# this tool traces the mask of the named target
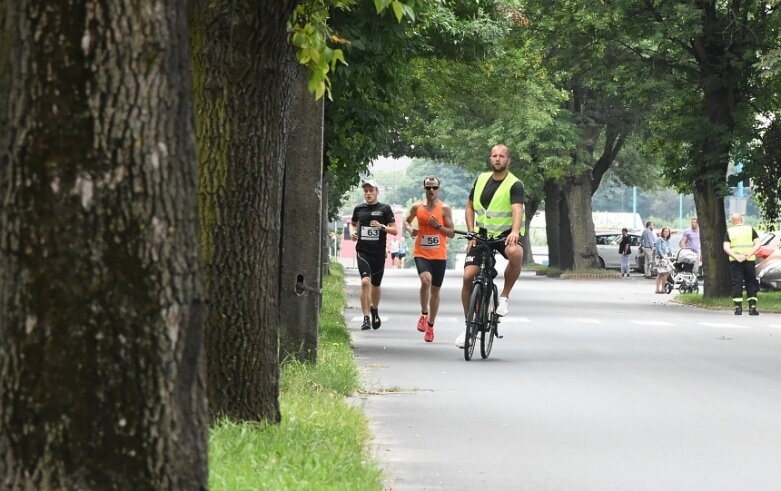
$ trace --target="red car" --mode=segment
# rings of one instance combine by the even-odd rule
[[[756,262],[755,271],[761,286],[776,290],[781,289],[781,233],[777,232],[770,232],[761,238],[761,246],[756,255]]]

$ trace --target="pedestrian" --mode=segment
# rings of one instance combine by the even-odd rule
[[[749,315],[759,315],[756,307],[759,285],[756,278],[755,267],[756,252],[760,247],[760,242],[758,234],[751,226],[743,224],[743,216],[739,213],[733,213],[731,217],[732,226],[728,228],[724,238],[723,248],[729,259],[730,271],[732,279],[732,286],[731,293],[735,308],[734,315],[742,315],[743,284],[745,285],[749,307]]]
[[[400,244],[399,255],[399,269],[403,269],[407,252],[408,247],[406,242],[407,241],[402,238],[399,239]]]
[[[667,267],[672,258],[672,251],[669,243],[671,232],[669,227],[663,227],[655,244],[655,251],[657,267],[656,293],[667,293],[667,278],[669,273]]]
[[[396,239],[392,239],[390,246],[390,251],[393,265],[394,269],[399,267],[399,257],[400,241]]]
[[[631,238],[628,234],[628,228],[622,228],[622,235],[621,239],[619,243],[619,253],[621,257],[621,273],[622,277],[629,277],[630,273],[629,272],[630,268],[629,264],[631,255]]]
[[[386,254],[387,233],[396,236],[397,232],[394,214],[390,206],[378,201],[379,189],[376,182],[372,180],[366,179],[362,181],[362,186],[365,202],[355,206],[352,216],[350,226],[351,239],[356,242],[357,263],[361,279],[361,290],[360,297],[362,310],[364,318],[361,330],[380,329],[381,321],[378,310],[381,294],[381,284],[384,273]]]
[[[421,284],[419,297],[420,301],[421,314],[417,324],[417,330],[424,333],[424,342],[434,342],[434,326],[440,302],[440,289],[443,282],[447,264],[447,238],[454,237],[454,230],[451,207],[438,198],[440,186],[440,179],[434,176],[428,176],[422,181],[425,192],[425,201],[414,204],[410,209],[404,225],[414,239],[413,256]],[[418,229],[412,228],[412,222],[417,219]]]
[[[656,237],[653,231],[653,223],[649,220],[646,224],[641,236],[641,252],[643,253],[644,263],[644,276],[647,280],[652,278],[652,271],[654,260],[654,246]]]
[[[508,170],[512,160],[509,148],[502,143],[491,148],[489,159],[491,170],[480,174],[474,183],[465,208],[465,217],[467,230],[494,238],[505,238],[504,243],[497,249],[508,261],[504,274],[504,283],[496,311],[498,316],[506,316],[508,312],[509,295],[520,274],[523,255],[521,237],[525,234],[524,211],[524,184]],[[464,314],[467,315],[469,299],[473,280],[479,271],[483,254],[491,254],[483,245],[476,245],[474,241],[470,241],[467,246],[461,295]],[[463,348],[466,332],[465,328],[455,341],[458,348]]]
[[[680,247],[690,249],[696,254],[697,258],[693,270],[699,277],[699,269],[701,264],[702,258],[699,224],[698,223],[698,218],[694,217],[691,220],[691,227],[683,231]]]

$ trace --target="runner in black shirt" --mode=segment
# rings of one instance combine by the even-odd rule
[[[389,205],[381,203],[377,200],[379,192],[376,182],[369,180],[364,180],[362,184],[365,202],[355,207],[353,213],[350,225],[351,239],[357,242],[356,247],[358,268],[361,276],[361,305],[364,316],[364,320],[361,329],[366,331],[370,328],[379,329],[381,322],[378,312],[381,290],[380,286],[384,272],[387,234],[397,235],[394,213]]]

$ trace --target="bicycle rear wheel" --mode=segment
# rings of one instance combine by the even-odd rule
[[[483,291],[482,285],[478,283],[473,285],[473,289],[470,297],[466,322],[466,333],[464,345],[464,357],[468,362],[472,357],[477,340],[476,338],[480,323],[481,310]]]
[[[481,357],[484,359],[490,355],[496,331],[496,325],[497,317],[495,312],[498,306],[497,286],[491,284],[492,288],[489,292],[489,296],[483,304],[483,323],[484,328],[481,333]]]

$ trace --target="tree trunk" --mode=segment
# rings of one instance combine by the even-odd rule
[[[731,279],[728,260],[722,246],[726,232],[726,221],[723,198],[718,195],[715,187],[698,180],[694,187],[694,198],[700,226],[700,233],[704,281],[703,298],[730,297],[730,289]]]
[[[224,416],[234,421],[253,420],[279,421],[279,373],[277,343],[279,320],[279,266],[282,168],[286,149],[285,120],[291,73],[285,59],[288,47],[286,25],[295,1],[234,2],[227,0],[193,0],[190,5],[190,36],[193,52],[193,71],[200,180],[199,184],[201,236],[206,264],[210,312],[207,321],[207,340],[209,406],[212,417]]]
[[[316,362],[319,318],[322,224],[323,195],[322,190],[323,120],[323,100],[315,101],[314,97],[308,90],[308,70],[297,62],[291,47],[288,60],[296,76],[292,84],[288,138],[292,143],[287,152],[284,183],[280,289],[280,355],[283,360],[289,357],[304,362]]]
[[[207,489],[207,421],[203,348],[204,305],[197,223],[195,156],[191,88],[184,1],[115,2],[52,2],[17,0],[0,5],[0,100],[7,110],[0,113],[0,291],[0,487],[7,490],[58,489]]]
[[[590,172],[586,172],[577,177],[569,178],[565,187],[567,209],[572,240],[571,245],[573,256],[573,269],[591,269],[600,267],[596,246],[596,242],[592,214],[592,182]]]
[[[562,197],[560,184],[551,179],[547,179],[544,184],[546,224],[546,233],[548,249],[548,263],[550,267],[560,267],[561,261],[561,257],[560,253],[561,247],[560,226],[560,202]]]
[[[537,212],[540,203],[538,199],[530,199],[525,208],[525,227],[526,233],[522,239],[522,246],[524,251],[523,260],[523,264],[534,264],[534,258],[531,244],[530,231],[531,233],[530,224],[532,219]]]

